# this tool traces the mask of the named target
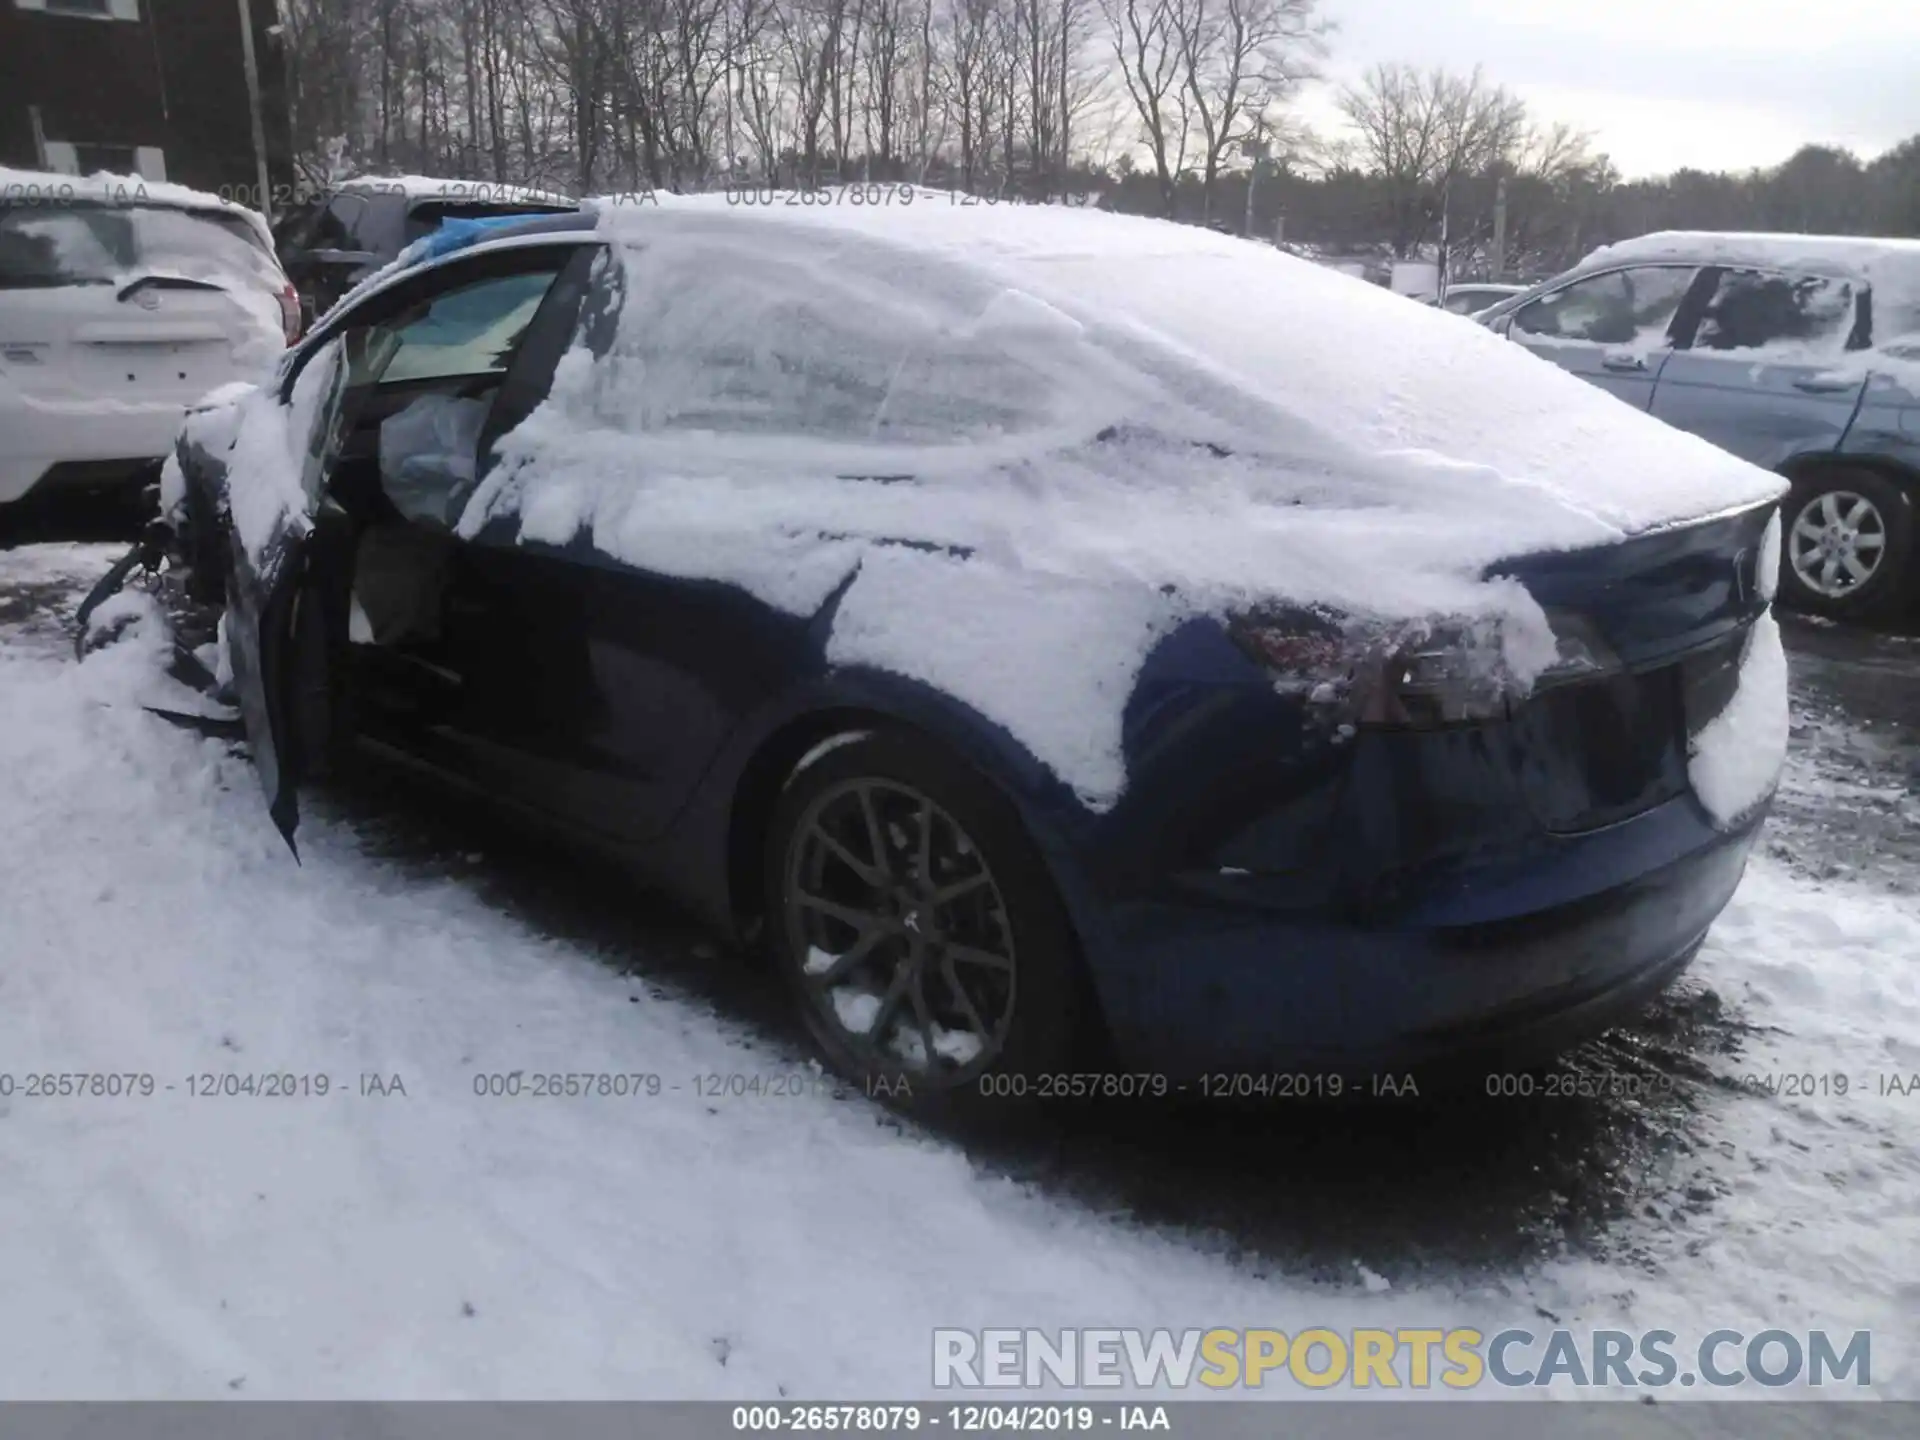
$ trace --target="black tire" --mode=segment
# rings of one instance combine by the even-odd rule
[[[1011,803],[978,773],[927,739],[884,729],[841,744],[792,776],[779,798],[765,838],[764,885],[768,946],[814,1040],[834,1070],[873,1096],[921,1114],[963,1115],[1037,1098],[1073,1063],[1088,1008],[1073,930],[1036,848]],[[870,1003],[869,1030],[887,1025],[877,1042],[851,1027],[845,1008]],[[1003,953],[1009,962],[1004,972],[981,957]],[[874,923],[856,929],[849,912]],[[928,903],[965,886],[964,895]],[[920,842],[922,816],[932,840]],[[823,900],[838,914],[813,908]]]
[[[1801,612],[1839,620],[1873,621],[1889,618],[1903,607],[1911,591],[1915,529],[1912,497],[1899,486],[1870,470],[1830,467],[1798,481],[1781,507],[1780,599],[1785,606]],[[1820,527],[1824,514],[1845,514],[1854,508],[1852,500],[1865,500],[1871,512],[1863,512],[1862,539],[1879,539],[1866,553],[1879,552],[1870,574],[1839,593],[1827,593],[1804,578],[1796,562],[1796,552],[1806,566],[1812,543],[1803,526]]]

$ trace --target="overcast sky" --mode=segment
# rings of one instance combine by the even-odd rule
[[[1536,116],[1588,128],[1626,176],[1658,174],[1683,166],[1717,169],[1777,164],[1805,142],[1839,144],[1868,156],[1920,131],[1920,0],[1321,0],[1321,14],[1339,24],[1326,68],[1333,83],[1354,79],[1372,63],[1397,61],[1469,72],[1476,66],[1526,99]],[[1336,126],[1329,86],[1302,101],[1304,116],[1320,128]]]

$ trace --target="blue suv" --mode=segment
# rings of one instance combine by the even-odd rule
[[[1797,609],[1834,618],[1879,619],[1902,608],[1911,594],[1916,495],[1920,495],[1920,240],[1664,232],[1602,248],[1563,275],[1492,307],[1476,318],[1537,354],[1667,422],[1786,477],[1793,487],[1782,513],[1782,598]]]

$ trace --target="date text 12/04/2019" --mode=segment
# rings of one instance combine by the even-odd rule
[[[168,1077],[145,1071],[44,1071],[0,1072],[0,1099],[141,1099],[174,1093],[190,1099],[231,1098],[292,1099],[336,1096],[405,1097],[409,1094],[404,1078],[397,1072],[359,1072],[341,1078],[324,1072],[269,1070],[250,1072],[194,1072]]]

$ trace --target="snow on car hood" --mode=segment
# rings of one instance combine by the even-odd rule
[[[1061,207],[973,204],[940,192],[892,190],[888,205],[748,206],[717,195],[602,209],[600,232],[619,258],[622,296],[611,332],[590,315],[585,341],[563,359],[547,401],[509,436],[458,525],[471,538],[498,514],[518,514],[521,540],[566,545],[584,532],[603,552],[656,573],[733,583],[784,611],[811,616],[837,595],[828,659],[903,673],[954,694],[1009,730],[1095,809],[1111,804],[1126,784],[1120,722],[1135,673],[1156,641],[1184,618],[1281,600],[1332,607],[1375,624],[1469,617],[1493,640],[1485,660],[1524,686],[1557,654],[1545,615],[1518,581],[1484,578],[1489,564],[1522,553],[1606,544],[1630,533],[1768,501],[1783,488],[1773,476],[1664,425],[1459,319],[1257,245],[1185,226]]]

